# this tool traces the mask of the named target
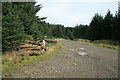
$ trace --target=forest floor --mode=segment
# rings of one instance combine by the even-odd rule
[[[118,51],[116,50],[114,50],[103,48],[98,47],[85,44],[82,44],[75,41],[66,40],[62,39],[59,39],[60,43],[61,41],[62,48],[61,48],[54,54],[50,57],[46,59],[42,60],[39,60],[31,64],[24,65],[21,69],[17,70],[13,70],[9,76],[7,77],[12,78],[117,78],[118,76]]]

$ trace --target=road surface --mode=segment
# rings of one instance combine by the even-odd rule
[[[61,48],[49,59],[41,61],[36,62],[32,64],[24,66],[21,70],[15,71],[13,71],[9,77],[16,78],[117,78],[118,76],[118,51],[116,50],[107,49],[83,44],[73,41],[61,39],[59,39],[63,47],[64,48]]]

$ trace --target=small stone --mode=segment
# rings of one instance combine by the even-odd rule
[[[76,66],[76,63],[73,63],[74,66]]]
[[[99,72],[98,74],[100,75],[102,73]]]

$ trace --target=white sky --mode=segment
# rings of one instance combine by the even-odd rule
[[[42,4],[43,7],[41,9],[37,14],[37,16],[42,17],[46,17],[48,18],[44,21],[54,24],[61,24],[69,27],[73,27],[78,24],[89,24],[91,20],[95,13],[99,13],[104,16],[107,12],[109,8],[111,12],[111,13],[115,14],[118,9],[118,1],[120,0],[36,0],[36,5],[41,4]]]

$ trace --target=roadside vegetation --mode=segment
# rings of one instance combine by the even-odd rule
[[[102,47],[110,49],[118,50],[119,48],[118,41],[104,40],[98,40],[91,42],[90,40],[84,39],[78,39],[77,42],[85,44],[88,44],[93,46]]]

